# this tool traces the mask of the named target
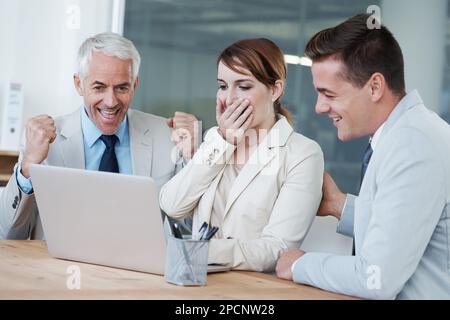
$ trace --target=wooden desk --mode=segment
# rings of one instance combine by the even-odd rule
[[[19,154],[19,152],[14,151],[10,151],[0,150],[0,186],[5,186],[7,183],[10,177],[13,172],[14,166],[17,162]]]
[[[278,279],[274,276],[261,273],[236,271],[208,275],[206,286],[198,287],[183,287],[166,283],[162,276],[69,261],[51,258],[48,254],[45,241],[0,241],[0,299],[259,299],[353,299],[350,297],[336,294]],[[81,290],[69,290],[66,285],[69,275],[66,269],[72,265],[80,266],[81,273]]]

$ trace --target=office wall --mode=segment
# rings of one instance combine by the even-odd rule
[[[67,113],[79,107],[82,101],[73,88],[72,75],[76,68],[76,52],[79,46],[85,38],[96,33],[111,30],[112,0],[16,0],[12,1],[2,1],[0,5],[0,38],[1,42],[0,59],[0,107],[3,107],[3,90],[5,83],[9,80],[22,83],[24,90],[24,118],[44,113],[55,116]]]
[[[405,63],[405,79],[407,91],[418,89],[425,104],[428,108],[438,113],[444,113],[448,111],[449,106],[444,104],[443,93],[449,89],[443,87],[444,73],[446,69],[446,51],[448,30],[448,0],[423,1],[399,0],[384,0],[381,5],[382,13],[382,22],[388,26],[398,41],[403,51]]]
[[[215,95],[217,91],[216,72],[216,56],[212,54],[193,52],[188,53],[148,47],[135,43],[142,57],[140,77],[140,85],[135,96],[133,106],[141,110],[167,117],[172,116],[175,110],[193,113],[203,120],[203,128],[207,129],[215,125]]]

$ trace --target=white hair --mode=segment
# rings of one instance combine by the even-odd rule
[[[124,60],[132,60],[131,72],[134,81],[138,76],[141,58],[139,53],[133,43],[129,40],[115,33],[109,32],[104,32],[96,35],[85,40],[79,49],[77,58],[78,66],[78,75],[82,80],[87,75],[89,64],[91,60],[93,52],[100,52],[108,56],[115,57]]]

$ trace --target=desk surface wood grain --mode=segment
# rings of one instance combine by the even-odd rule
[[[0,299],[352,299],[352,297],[337,294],[279,279],[274,276],[262,273],[237,271],[211,274],[207,276],[207,285],[200,287],[185,287],[173,285],[166,282],[162,276],[52,258],[48,254],[45,241],[0,241]],[[67,284],[70,274],[67,269],[74,265],[80,267],[81,277],[81,289],[68,289]]]

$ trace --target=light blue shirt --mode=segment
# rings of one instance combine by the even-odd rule
[[[98,170],[102,156],[106,148],[103,142],[99,138],[102,134],[102,133],[91,120],[83,108],[81,112],[81,124],[83,136],[84,147],[85,169],[90,170]],[[131,155],[128,120],[127,116],[126,116],[115,133],[118,138],[118,141],[115,146],[115,151],[118,162],[119,172],[123,174],[127,174],[131,175],[133,173]],[[31,194],[33,190],[31,179],[27,179],[21,174],[20,170],[16,170],[17,183],[22,191],[27,194]]]

